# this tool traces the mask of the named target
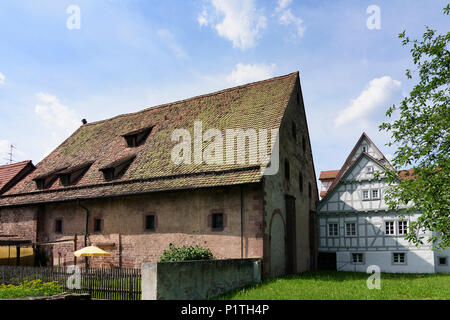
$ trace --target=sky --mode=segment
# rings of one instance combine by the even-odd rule
[[[421,37],[426,25],[442,33],[450,30],[449,16],[444,16],[442,10],[448,1],[430,0],[191,0],[154,1],[150,0],[0,0],[0,164],[7,163],[9,145],[14,144],[14,161],[31,160],[37,164],[81,125],[81,118],[92,122],[166,103],[250,82],[299,71],[316,172],[340,168],[359,137],[365,131],[389,159],[395,153],[395,148],[385,146],[390,135],[377,129],[384,120],[387,107],[399,102],[412,88],[416,81],[406,79],[404,72],[412,63],[408,48],[403,47],[397,36],[404,29],[411,38]]]

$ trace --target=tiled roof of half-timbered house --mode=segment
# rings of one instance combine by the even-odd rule
[[[321,194],[322,199],[326,197],[337,185],[348,170],[359,158],[363,153],[365,154],[373,160],[377,162],[380,166],[393,169],[391,165],[384,155],[373,142],[364,131],[361,136],[350,153],[340,170],[322,171],[320,175],[320,180],[331,180],[332,182],[330,186],[326,191],[322,191]],[[359,150],[363,141],[372,147],[377,157],[375,157],[367,152]]]
[[[171,150],[176,143],[170,139],[174,129],[188,129],[192,134],[195,121],[202,121],[204,131],[210,128],[222,130],[233,128],[278,129],[298,79],[298,71],[287,75],[244,85],[184,100],[149,108],[135,113],[125,114],[106,120],[84,124],[49,155],[36,166],[37,169],[0,197],[0,206],[18,205],[78,199],[96,198],[143,193],[165,190],[172,190],[254,183],[260,181],[262,177],[260,166],[247,164],[235,165],[176,165],[171,160]]]

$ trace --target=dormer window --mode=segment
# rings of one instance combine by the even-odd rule
[[[130,132],[123,135],[122,136],[126,141],[128,147],[132,148],[137,147],[143,144],[144,143],[151,132],[153,127],[148,127]]]
[[[82,164],[70,167],[58,173],[59,179],[60,177],[60,182],[62,186],[68,186],[76,184],[83,176],[87,171],[89,169],[93,162],[87,162]]]
[[[58,176],[59,173],[66,169],[67,169],[67,165],[66,167],[60,168],[51,172],[43,174],[37,176],[33,179],[35,182],[38,190],[42,190],[50,188],[56,180]]]
[[[133,155],[125,157],[113,162],[110,164],[100,169],[99,170],[103,172],[104,177],[105,181],[109,181],[121,178],[127,170],[135,158],[137,156],[133,154]]]

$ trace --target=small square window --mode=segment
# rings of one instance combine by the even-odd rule
[[[408,221],[399,221],[398,224],[398,235],[406,235],[408,232]]]
[[[395,221],[386,221],[385,224],[385,234],[388,235],[395,235],[394,222]]]
[[[328,234],[330,237],[334,237],[338,236],[338,224],[336,223],[332,223],[328,224]]]
[[[363,264],[364,262],[363,257],[363,253],[352,253],[352,263],[355,264]]]
[[[371,190],[372,192],[372,199],[378,199],[380,198],[380,194],[378,189],[373,189]]]
[[[224,226],[224,218],[222,213],[217,213],[212,215],[212,228],[216,230],[223,230]]]
[[[102,219],[98,218],[97,218],[95,219],[94,220],[94,232],[102,232],[103,226]]]
[[[405,253],[393,253],[393,263],[396,264],[406,264],[406,258]]]
[[[145,218],[145,230],[154,230],[155,228],[155,216],[153,215],[146,215]]]
[[[57,219],[56,221],[55,219],[55,233],[62,233],[63,225],[62,226],[62,221],[61,219]]]
[[[447,264],[447,257],[439,257],[439,265],[444,266],[448,265]]]
[[[356,236],[356,223],[346,223],[346,236]]]
[[[374,172],[374,170],[373,166],[370,166],[366,167],[366,173],[370,173],[369,174]]]
[[[362,199],[365,200],[370,200],[370,197],[369,190],[363,190],[362,193]]]

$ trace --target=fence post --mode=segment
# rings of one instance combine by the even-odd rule
[[[133,278],[132,276],[128,279],[130,279],[129,282],[129,300],[134,300],[132,299],[133,289]]]

